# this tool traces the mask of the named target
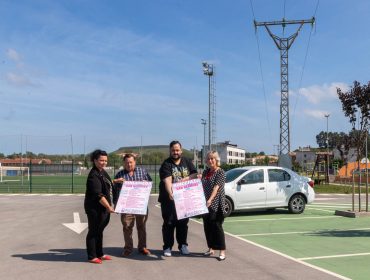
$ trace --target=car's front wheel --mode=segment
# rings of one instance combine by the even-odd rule
[[[299,214],[303,212],[305,208],[306,202],[304,197],[300,194],[295,194],[290,200],[288,206],[290,214],[291,213],[295,214]]]
[[[231,200],[229,198],[225,198],[225,212],[224,217],[228,217],[231,213],[233,209],[233,206]]]

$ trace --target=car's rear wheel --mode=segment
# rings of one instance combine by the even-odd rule
[[[291,213],[295,214],[299,214],[303,212],[305,208],[306,202],[304,197],[300,194],[295,194],[290,200],[288,206],[290,214]]]
[[[229,198],[225,198],[225,210],[226,214],[225,212],[224,217],[228,217],[231,213],[233,209],[233,205],[230,199]]]

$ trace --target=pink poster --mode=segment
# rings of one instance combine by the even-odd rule
[[[206,206],[205,195],[204,197],[203,187],[200,179],[195,179],[186,181],[172,184],[173,193],[177,215],[177,218],[180,219],[187,218],[206,213],[208,213],[208,210]]]
[[[134,214],[145,215],[147,214],[147,210],[149,198],[152,186],[152,182],[144,181],[125,181],[122,186],[122,188],[115,208],[115,212],[118,213]]]

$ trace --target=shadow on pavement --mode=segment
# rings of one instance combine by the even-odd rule
[[[277,209],[272,209],[254,210],[248,210],[240,211],[232,213],[229,217],[248,216],[261,216],[274,214],[278,215],[279,214],[286,214],[293,215],[289,213],[288,209],[279,208]]]
[[[49,252],[45,253],[39,253],[21,254],[17,254],[11,256],[21,258],[26,260],[39,261],[63,262],[86,262],[87,259],[86,254],[86,249],[72,248],[74,249],[50,249]]]
[[[11,256],[14,257],[21,258],[25,260],[38,261],[61,262],[87,262],[86,249],[84,248],[70,248],[68,249],[50,249],[49,252],[43,253],[16,254]],[[105,253],[115,258],[130,259],[134,260],[147,261],[159,261],[167,259],[163,255],[163,250],[150,250],[151,254],[147,256],[141,254],[137,251],[134,251],[130,256],[126,257],[122,257],[122,253],[123,249],[120,247],[107,247],[103,249]],[[172,251],[172,257],[204,257],[202,253],[194,252],[187,256],[183,256],[177,251]]]
[[[308,236],[312,236],[331,237],[370,237],[370,231],[368,230],[328,230],[326,231],[320,231],[309,233],[304,234],[304,235]]]

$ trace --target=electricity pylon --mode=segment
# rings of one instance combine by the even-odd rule
[[[288,159],[288,162],[280,164],[280,159],[278,164],[291,168],[291,160],[289,156],[290,148],[290,133],[289,110],[289,95],[288,72],[288,51],[293,43],[304,24],[309,23],[313,25],[315,21],[314,17],[309,20],[285,20],[283,17],[282,21],[258,22],[254,20],[254,23],[256,30],[258,26],[264,26],[276,45],[280,52],[280,57],[281,89],[280,117],[280,151],[279,158],[282,156],[284,162]],[[283,38],[276,35],[272,33],[268,26],[277,25],[281,25],[284,29],[287,24],[298,24],[299,26],[297,31],[292,35],[288,37]]]

